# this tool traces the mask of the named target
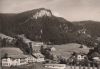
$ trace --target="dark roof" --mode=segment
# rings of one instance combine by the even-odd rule
[[[19,48],[13,47],[3,47],[5,48],[0,48],[0,52],[5,53],[12,54],[16,54],[23,53]]]
[[[28,57],[22,54],[20,54],[16,55],[18,54],[12,55],[9,54],[7,57],[16,59],[19,58],[25,58]]]

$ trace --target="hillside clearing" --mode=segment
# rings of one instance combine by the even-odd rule
[[[83,49],[85,48],[80,48],[81,45],[79,44],[74,43],[70,43],[68,44],[58,45],[54,45],[54,46],[56,49],[55,54],[67,57],[69,56],[74,52],[80,53],[80,52],[88,54],[86,53],[88,53],[90,48],[87,48]]]

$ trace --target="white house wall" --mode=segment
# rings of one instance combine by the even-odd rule
[[[21,63],[21,59],[15,59],[7,58],[7,59],[6,63],[4,60],[6,59],[2,59],[2,66],[17,66],[27,64],[26,59],[25,61]]]
[[[11,66],[12,63],[11,62],[10,58],[6,58],[8,59],[2,59],[2,66]]]
[[[36,58],[37,62],[44,62],[45,61],[44,58],[37,58],[37,60]]]

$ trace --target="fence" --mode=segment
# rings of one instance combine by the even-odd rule
[[[70,64],[70,68],[69,65],[68,65],[66,69],[100,69],[100,62],[99,61],[97,62],[86,62],[88,63],[77,62],[73,64],[73,63]]]

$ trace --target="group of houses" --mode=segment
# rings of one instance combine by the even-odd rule
[[[1,48],[0,51],[0,55],[1,53],[0,57],[1,55],[2,66],[9,66],[7,67],[12,66],[16,66],[23,65],[35,62],[44,62],[45,60],[44,61],[44,57],[40,52],[36,52],[31,55],[29,55],[23,54],[23,53],[19,48],[11,47],[4,47],[6,48]]]
[[[21,49],[14,47],[8,47],[0,48],[0,59],[2,62],[1,61],[2,66],[17,66],[26,64],[36,62],[44,62],[45,60],[44,59],[44,55],[41,54],[40,49],[41,45],[43,45],[43,42],[35,42],[28,39],[23,35],[19,35],[18,37],[22,38],[25,43],[30,46],[31,46],[32,50],[30,54],[24,54],[21,50]],[[0,34],[0,37],[1,35],[2,39],[7,38],[8,40],[9,41],[14,39],[10,37],[2,34]]]

